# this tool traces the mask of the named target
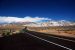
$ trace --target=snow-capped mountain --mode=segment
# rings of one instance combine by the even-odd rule
[[[52,21],[40,22],[32,22],[28,24],[24,24],[23,26],[27,26],[36,27],[44,27],[47,26],[45,27],[50,26],[70,26],[75,25],[75,23],[63,20],[59,21],[55,21],[51,20]]]
[[[49,21],[45,23],[44,24],[48,26],[68,26],[73,25],[73,23],[68,21],[62,20],[60,21]]]
[[[2,26],[11,25],[17,25],[24,26],[37,27],[42,27],[55,26],[70,26],[75,25],[75,23],[73,22],[62,20],[58,21],[50,20],[51,21],[41,22],[19,22],[13,23],[5,24]]]

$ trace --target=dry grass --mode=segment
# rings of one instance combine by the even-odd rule
[[[74,37],[75,39],[75,26],[66,26],[68,27],[64,26],[66,27],[43,27],[33,28],[35,27],[31,28],[30,29],[30,30],[39,32],[43,32],[44,33],[57,35],[63,36]]]
[[[63,27],[27,27],[27,29],[32,31],[41,32],[49,34],[59,35],[64,36],[75,37],[75,26],[67,26]],[[11,31],[12,32],[18,31],[23,29],[24,27],[17,25],[8,25],[10,26],[0,27],[0,36],[4,33],[9,31],[10,29]]]
[[[6,26],[1,26],[0,29],[0,38],[3,34],[7,34],[9,31],[11,36],[13,34],[16,34],[12,32],[16,32],[23,29],[24,27],[16,25],[8,25]]]

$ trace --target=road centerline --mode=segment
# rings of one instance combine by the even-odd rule
[[[47,40],[34,35],[26,32],[25,33],[31,36],[39,39],[44,41],[55,45],[63,48],[68,50],[72,50],[72,49],[61,45],[53,42]]]

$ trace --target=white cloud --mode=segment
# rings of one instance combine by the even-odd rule
[[[8,23],[17,22],[35,22],[45,20],[52,20],[48,18],[37,17],[33,17],[27,16],[22,18],[18,17],[6,16],[0,16],[0,22],[4,23],[4,22]]]

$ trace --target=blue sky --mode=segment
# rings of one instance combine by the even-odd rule
[[[5,17],[9,16],[21,18],[24,18],[26,16],[32,16],[30,17],[35,18],[37,16],[41,17],[42,18],[49,18],[55,20],[64,20],[75,21],[75,1],[73,0],[0,0],[0,17],[7,16]]]

